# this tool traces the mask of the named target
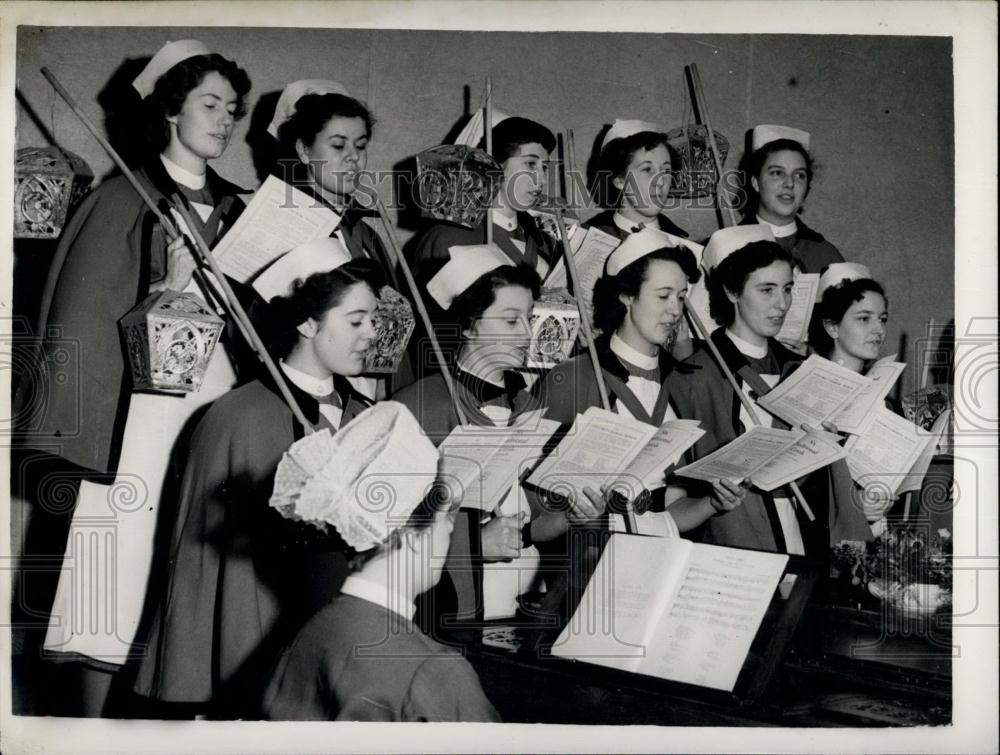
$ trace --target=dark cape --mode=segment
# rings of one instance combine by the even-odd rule
[[[830,264],[844,261],[843,257],[837,248],[820,234],[806,225],[800,218],[796,217],[797,232],[791,236],[775,239],[779,244],[792,255],[793,260],[802,272],[820,274]],[[758,224],[756,216],[744,216],[738,224],[743,225],[753,225]]]
[[[102,183],[76,210],[60,238],[41,299],[38,333],[45,336],[37,356],[37,379],[23,378],[15,403],[18,416],[27,418],[18,431],[27,447],[53,452],[76,465],[99,474],[115,474],[120,456],[122,439],[133,389],[118,320],[150,294],[150,287],[167,276],[166,235],[154,216],[125,177],[118,176]],[[209,168],[206,183],[216,202],[215,211],[200,230],[210,245],[217,239],[220,229],[230,228],[245,206],[237,195],[246,191],[224,180]],[[156,204],[179,190],[157,159],[134,173]],[[238,347],[236,333],[228,329],[223,338],[227,345]],[[242,356],[233,359],[237,366],[244,361]]]
[[[169,584],[161,597],[135,688],[139,694],[165,702],[212,703],[216,716],[254,716],[265,685],[281,650],[311,615],[335,596],[347,574],[346,544],[334,533],[325,534],[308,524],[288,520],[268,505],[275,473],[283,453],[305,433],[273,385],[257,380],[231,391],[215,402],[196,429],[188,459],[171,543]],[[335,378],[345,423],[369,405],[343,378]],[[310,424],[321,423],[318,401],[289,382],[289,388]]]
[[[624,239],[628,234],[614,222],[615,209],[609,209],[602,212],[582,224],[584,228],[594,227],[620,239]],[[657,216],[658,226],[661,231],[684,238],[688,238],[688,233],[677,225],[662,212]]]

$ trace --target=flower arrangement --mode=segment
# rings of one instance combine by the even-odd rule
[[[844,541],[832,550],[832,564],[842,576],[849,576],[852,585],[861,587],[888,605],[903,613],[921,615],[934,613],[950,604],[952,591],[952,534],[945,528],[932,534],[926,526],[910,524],[895,524],[889,526],[881,535],[871,542]]]

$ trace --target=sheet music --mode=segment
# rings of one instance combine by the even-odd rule
[[[614,474],[621,471],[640,451],[656,432],[657,428],[629,417],[591,406],[584,414],[578,416],[571,430],[558,446],[539,466],[528,479],[529,484],[565,495],[581,496],[583,487],[590,487],[596,490]]]
[[[796,276],[793,284],[791,304],[786,314],[783,324],[776,337],[778,341],[788,344],[797,345],[807,340],[808,328],[811,319],[819,284],[820,274],[801,273]]]
[[[621,243],[619,239],[596,228],[588,228],[585,234],[576,234],[580,241],[572,241],[573,256],[579,276],[581,291],[574,291],[574,297],[583,307],[591,323],[593,322],[592,299],[594,286],[603,273],[605,262],[615,248]],[[564,260],[561,256],[545,282],[545,287],[550,289],[571,288]]]
[[[853,480],[864,488],[874,487],[885,493],[895,495],[929,443],[933,442],[933,436],[903,417],[897,415],[884,407],[875,407],[872,420],[863,434],[850,437],[845,447],[847,451],[847,463]]]
[[[787,555],[700,544],[693,548],[688,559],[688,568],[666,615],[661,618],[649,645],[650,655],[638,670],[649,675],[721,690],[732,691],[788,560]]]
[[[823,422],[832,418],[848,401],[852,400],[868,382],[866,377],[822,357],[811,355],[791,374],[758,400],[759,406],[797,428],[805,424],[812,428],[819,428]]]
[[[624,493],[629,498],[634,498],[642,488],[652,490],[666,485],[665,474],[667,469],[678,461],[687,450],[705,434],[697,420],[669,420],[659,427],[653,436],[619,476],[612,485],[625,491],[633,491],[632,495]]]
[[[515,617],[517,610],[517,598],[532,588],[538,576],[539,556],[538,550],[533,546],[521,549],[519,557],[507,562],[491,562],[483,565],[483,595],[485,620]],[[514,516],[523,512],[525,516],[524,522],[531,521],[531,511],[522,487],[515,484],[507,493],[498,509],[498,514],[502,516]]]
[[[802,432],[757,426],[714,452],[686,466],[675,470],[676,475],[712,482],[723,478],[737,484],[748,478],[752,478],[755,472],[791,446],[802,436]]]
[[[230,230],[220,241],[213,253],[222,270],[232,278],[245,283],[285,253],[308,241],[330,235],[342,220],[337,213],[314,198],[272,176],[268,176]]]
[[[771,491],[825,466],[846,456],[846,450],[841,446],[839,435],[819,430],[805,435],[771,461],[753,472],[753,482],[756,487],[765,491]]]
[[[872,419],[874,408],[881,404],[905,369],[905,363],[895,361],[897,355],[893,354],[878,361],[866,373],[867,383],[857,395],[841,408],[831,420],[839,431],[854,434],[861,434]]]

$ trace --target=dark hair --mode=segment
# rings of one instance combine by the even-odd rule
[[[511,117],[502,121],[493,128],[492,135],[492,155],[496,161],[501,164],[514,155],[523,144],[539,143],[548,152],[552,152],[556,145],[556,139],[550,129],[535,121],[521,117]],[[485,148],[485,135],[480,142],[480,148]]]
[[[303,95],[296,103],[294,111],[289,119],[278,127],[279,157],[279,177],[293,184],[309,183],[310,179],[297,155],[296,144],[300,139],[305,146],[312,146],[317,136],[332,118],[337,117],[362,119],[365,125],[366,136],[370,138],[376,121],[370,110],[360,101],[345,95],[333,93]]]
[[[237,94],[236,109],[233,117],[238,120],[246,115],[246,97],[252,85],[247,73],[235,63],[218,54],[213,53],[206,55],[197,55],[179,62],[158,78],[151,93],[144,99],[147,139],[150,148],[158,154],[166,147],[170,139],[170,128],[165,118],[179,114],[189,93],[201,84],[208,72],[217,72],[227,80]]]
[[[621,324],[626,314],[626,305],[621,301],[620,296],[637,296],[643,283],[647,278],[650,265],[655,260],[674,262],[681,268],[690,283],[698,282],[701,274],[696,260],[692,252],[685,247],[679,246],[659,249],[634,261],[613,276],[605,273],[596,281],[592,298],[595,325],[605,334],[613,333]]]
[[[821,299],[815,306],[809,326],[808,343],[821,356],[828,357],[833,353],[834,342],[823,326],[826,321],[840,324],[851,305],[859,301],[868,293],[878,293],[889,305],[883,287],[873,279],[865,278],[861,279],[846,280],[827,288]]]
[[[534,300],[540,295],[541,283],[538,273],[529,264],[521,263],[517,265],[504,265],[482,275],[468,288],[453,300],[449,313],[454,321],[458,323],[461,331],[470,328],[496,300],[496,290],[508,286],[519,286],[529,290]]]
[[[310,318],[319,321],[331,309],[337,306],[350,288],[357,283],[366,283],[377,296],[385,282],[384,276],[377,262],[367,259],[354,259],[329,272],[317,273],[296,281],[289,296],[275,296],[270,302],[273,319],[272,347],[279,358],[287,357],[298,342],[298,326]]]
[[[815,166],[813,158],[801,143],[792,139],[782,138],[767,143],[753,152],[746,153],[740,162],[740,181],[742,192],[746,198],[743,211],[747,215],[755,215],[759,207],[759,193],[753,187],[751,179],[756,178],[760,181],[760,175],[769,157],[779,151],[795,151],[805,159],[807,176],[806,197],[811,189],[814,175]]]
[[[614,185],[614,179],[623,179],[636,153],[641,150],[652,150],[661,145],[667,148],[672,166],[679,165],[680,159],[669,143],[667,134],[658,132],[644,131],[625,137],[612,140],[600,153],[597,164],[597,170],[592,187],[592,195],[599,206],[611,208],[620,206],[623,191]]]
[[[728,327],[734,322],[736,314],[735,305],[728,298],[727,291],[734,294],[742,293],[744,287],[751,274],[756,270],[767,267],[777,261],[781,261],[793,266],[791,254],[774,241],[756,241],[748,244],[727,257],[709,274],[708,285],[710,300],[710,314],[717,324]]]

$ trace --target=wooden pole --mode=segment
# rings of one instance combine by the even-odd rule
[[[242,334],[272,374],[282,395],[296,419],[301,423],[307,432],[312,432],[313,428],[303,415],[300,408],[288,390],[284,381],[242,309],[204,241],[184,211],[183,204],[178,202],[175,207],[186,223],[196,245],[187,242],[187,247],[196,259],[209,266],[215,273],[223,292],[223,305],[234,319]],[[41,68],[42,74],[105,150],[160,223],[169,237],[176,239],[180,233],[171,220],[159,208],[128,166],[113,147],[103,136],[77,104],[74,99],[48,68]],[[206,297],[211,296],[211,288],[206,279],[199,277],[199,283],[206,289]]]
[[[738,225],[738,219],[729,199],[728,194],[723,187],[723,166],[721,156],[708,113],[697,65],[693,63],[685,67],[685,71],[688,75],[698,119],[706,128],[709,146],[717,173],[717,198],[722,214],[723,227]]]
[[[441,373],[444,379],[446,387],[451,398],[460,424],[464,426],[469,424],[467,416],[459,400],[448,366],[445,361],[444,355],[435,333],[434,328],[416,282],[407,262],[402,253],[395,235],[386,207],[380,198],[375,196],[376,208],[387,235],[393,258],[399,266],[408,286],[420,317],[426,330],[436,357],[441,365]]]
[[[486,152],[492,157],[493,153],[492,114],[492,80],[491,76],[487,76],[486,81],[486,85],[484,113],[484,132]],[[489,244],[493,243],[493,212],[492,207],[488,207],[486,215],[486,243]],[[505,190],[505,186],[501,185],[501,191]]]
[[[741,403],[748,413],[752,422],[758,427],[762,424],[751,402],[739,387],[734,375],[726,363],[714,342],[694,309],[685,300],[685,307],[695,326]],[[805,499],[796,482],[792,481],[788,485],[796,501],[811,522],[815,520],[815,516]]]

